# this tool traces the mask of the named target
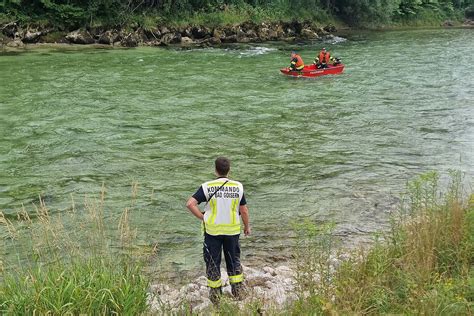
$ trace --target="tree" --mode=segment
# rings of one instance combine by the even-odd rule
[[[395,11],[398,10],[401,0],[336,0],[336,4],[343,19],[349,23],[355,25],[365,25],[376,24],[382,22],[386,23],[390,21]]]

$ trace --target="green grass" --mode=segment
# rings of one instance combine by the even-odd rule
[[[133,252],[134,232],[129,223],[130,209],[125,209],[117,225],[105,222],[104,208],[105,188],[99,199],[86,199],[83,207],[77,210],[73,200],[71,209],[54,216],[42,201],[36,211],[31,214],[21,209],[14,223],[0,211],[0,225],[5,228],[8,246],[17,253],[17,261],[5,258],[0,264],[0,314],[28,315],[39,314],[71,315],[88,314],[104,314],[137,315],[147,311],[147,292],[150,279],[141,271],[147,254]],[[118,227],[115,232],[106,231],[105,226]],[[111,251],[112,247],[120,251]]]
[[[5,276],[0,291],[0,310],[4,313],[20,315],[39,313],[40,314],[98,314],[115,314],[138,315],[147,309],[146,297],[148,282],[141,274],[138,266],[131,267],[127,264],[114,264],[108,260],[95,257],[87,260],[79,260],[65,264],[38,265],[30,269],[23,270],[19,273]]]

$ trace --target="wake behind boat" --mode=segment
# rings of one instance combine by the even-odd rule
[[[280,69],[281,73],[287,76],[294,77],[298,77],[313,78],[326,75],[330,75],[339,74],[343,72],[344,68],[344,64],[332,65],[328,65],[327,68],[318,68],[314,64],[306,66],[300,71],[296,70],[291,70],[288,67]]]

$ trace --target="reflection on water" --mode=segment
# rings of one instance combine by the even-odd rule
[[[196,266],[200,260],[200,232],[198,222],[185,210],[184,203],[200,184],[213,176],[213,159],[219,155],[229,156],[233,162],[232,176],[244,184],[255,235],[243,239],[244,255],[248,261],[284,260],[291,246],[291,222],[301,218],[317,221],[335,221],[336,234],[354,243],[387,224],[388,213],[397,205],[397,199],[407,180],[419,173],[434,169],[443,173],[452,168],[460,170],[472,177],[474,162],[473,146],[474,124],[474,56],[471,51],[474,44],[471,29],[352,34],[347,41],[323,44],[335,55],[342,57],[346,65],[345,74],[313,80],[288,80],[277,71],[289,63],[289,51],[297,49],[305,61],[311,62],[322,43],[301,44],[269,43],[243,47],[183,50],[150,48],[101,50],[87,49],[37,49],[26,53],[0,53],[0,208],[11,215],[24,203],[27,208],[42,195],[51,209],[60,211],[70,207],[70,194],[80,200],[85,194],[97,196],[103,183],[107,186],[106,216],[113,221],[131,202],[131,183],[139,182],[138,197],[133,207],[134,224],[140,228],[139,242],[146,247],[158,243],[160,263],[180,270]],[[456,62],[447,64],[446,57]]]

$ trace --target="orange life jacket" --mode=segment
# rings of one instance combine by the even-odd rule
[[[301,57],[297,54],[295,54],[291,61],[291,64],[294,64],[294,67],[297,69],[302,69],[304,67],[304,63]]]
[[[321,64],[325,64],[329,62],[330,60],[330,53],[328,52],[321,51],[319,54],[319,61]]]

